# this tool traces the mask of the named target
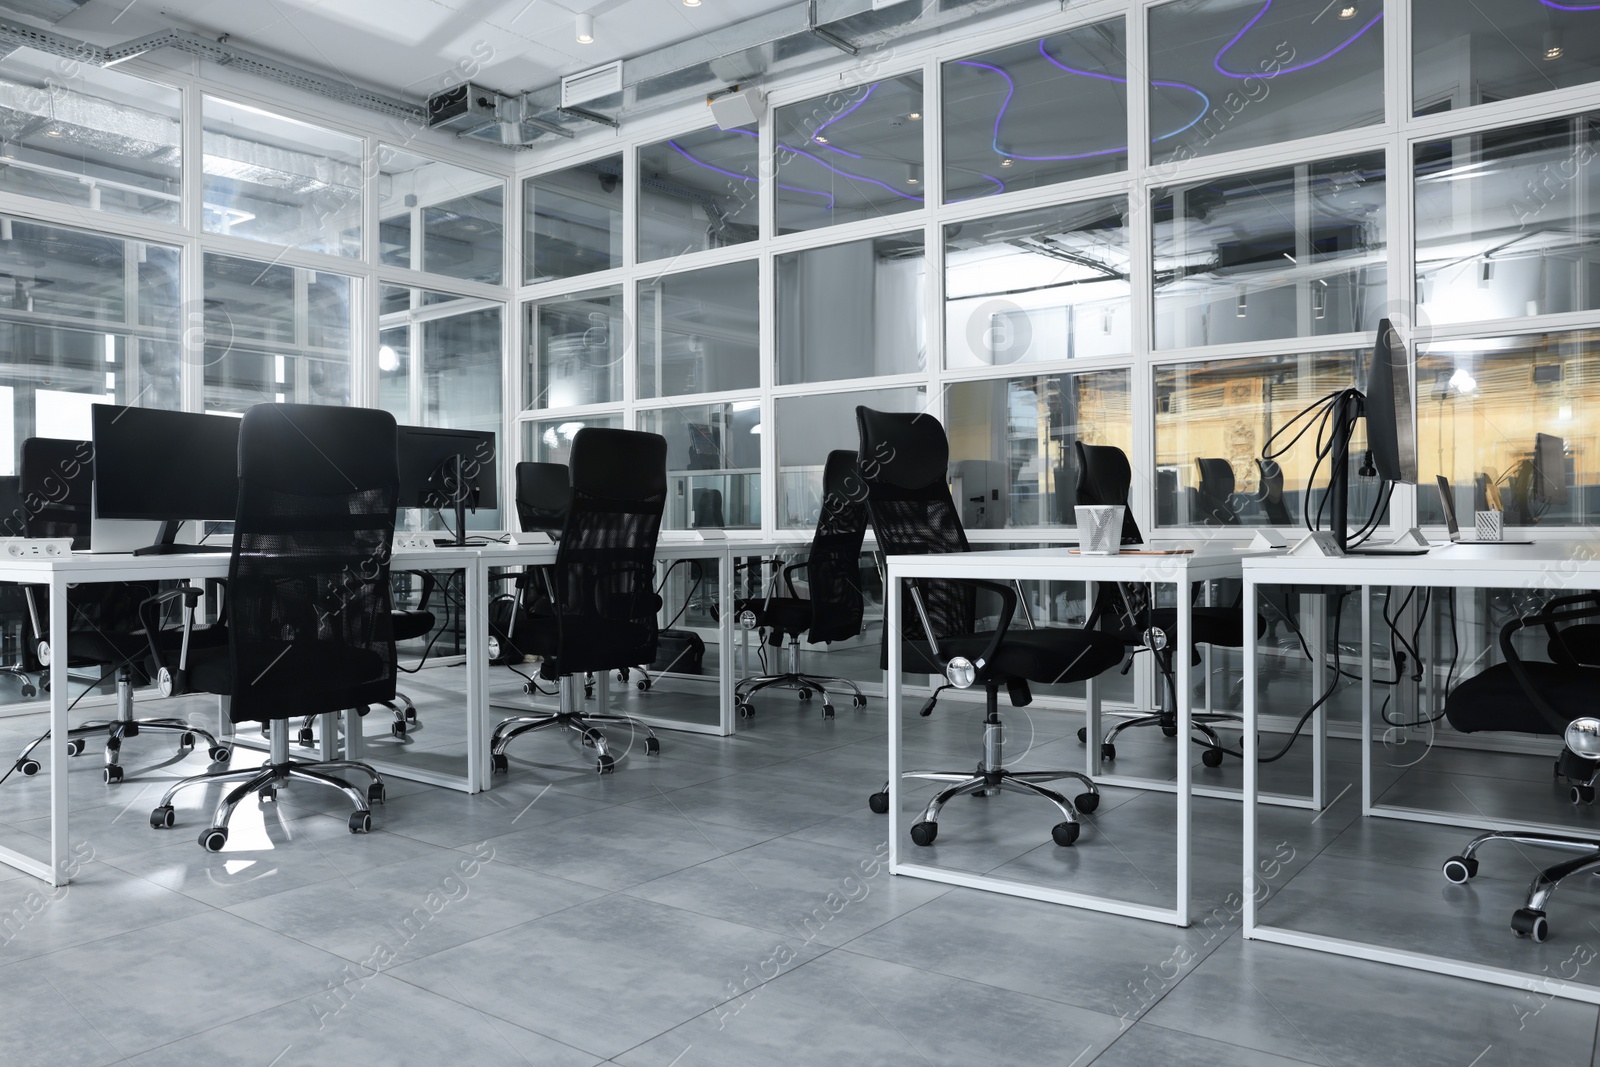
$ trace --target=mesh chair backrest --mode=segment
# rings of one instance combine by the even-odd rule
[[[553,570],[560,638],[555,670],[559,675],[647,664],[655,659],[658,602],[653,585],[655,552],[667,491],[665,438],[657,434],[586,426],[575,435],[571,453],[572,498]]]
[[[516,465],[516,506],[520,525],[524,532],[540,531],[558,535],[564,525],[572,495],[569,469],[564,463],[521,462]]]
[[[1197,457],[1195,461],[1198,474],[1198,495],[1202,521],[1209,525],[1239,525],[1240,521],[1232,506],[1231,499],[1236,487],[1236,478],[1232,466],[1226,459]]]
[[[880,412],[860,405],[856,410],[860,438],[859,471],[867,490],[867,503],[878,546],[886,554],[931,554],[969,551],[969,547],[947,481],[949,445],[940,422],[929,414]],[[965,636],[974,632],[975,590],[970,584],[940,579],[918,579],[916,586],[935,639]],[[928,637],[917,610],[908,604],[902,620],[904,636],[915,640]]]
[[[1128,503],[1132,476],[1130,463],[1122,450],[1114,446],[1089,445],[1081,441],[1074,441],[1078,462],[1078,483],[1077,504],[1084,506],[1098,505],[1107,506],[1121,505],[1125,508],[1122,535],[1123,544],[1138,544],[1143,539]]]
[[[864,599],[860,584],[860,556],[867,520],[866,488],[859,476],[855,451],[837,450],[829,453],[824,467],[822,508],[809,553],[806,570],[813,613],[808,639],[814,643],[846,639],[860,634],[864,616]]]
[[[695,489],[693,492],[694,528],[718,529],[725,526],[723,507],[723,496],[721,490],[713,488],[707,489]]]
[[[1256,462],[1260,473],[1260,499],[1270,522],[1281,524],[1291,523],[1293,519],[1283,498],[1284,474],[1281,467],[1276,460],[1257,458]]]
[[[262,721],[342,710],[394,699],[396,665],[391,623],[390,556],[399,486],[397,431],[393,416],[381,410],[263,403],[245,412],[239,435],[239,494],[227,597],[233,694],[230,714],[233,721]]]
[[[19,452],[19,485],[23,505],[22,529],[13,534],[8,516],[6,535],[42,538],[72,537],[75,548],[88,548],[90,534],[93,476],[93,447],[91,442],[48,438],[29,438],[22,442]]]

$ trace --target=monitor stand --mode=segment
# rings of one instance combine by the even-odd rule
[[[435,544],[440,547],[467,547],[467,539],[465,525],[468,506],[465,476],[466,458],[458,452],[452,457],[451,473],[453,481],[454,538],[435,538]],[[476,502],[472,506],[472,510],[476,512]]]
[[[168,520],[162,522],[156,543],[134,550],[133,555],[138,556],[177,555],[231,552],[231,545],[202,545],[178,543],[176,539],[183,524],[183,520]]]

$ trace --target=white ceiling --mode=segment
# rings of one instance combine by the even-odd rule
[[[250,0],[92,0],[57,24],[56,30],[110,45],[173,26],[215,37],[225,32],[236,45],[295,60],[302,65],[342,75],[359,84],[420,99],[466,78],[509,94],[552,84],[561,76],[618,59],[636,56],[791,4],[795,0],[704,0],[698,8],[685,7],[681,0]],[[581,10],[594,16],[596,40],[587,46],[576,43],[574,14]]]

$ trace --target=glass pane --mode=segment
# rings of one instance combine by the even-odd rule
[[[622,416],[618,414],[606,415],[587,415],[581,418],[540,421],[523,423],[522,456],[527,461],[569,464],[570,460],[571,443],[579,430],[586,427],[605,428],[622,428]]]
[[[943,64],[944,177],[946,203],[965,200],[1127,169],[1127,102],[1124,22],[1120,18]],[[1063,112],[1062,101],[1071,99],[1071,111]]]
[[[1600,27],[1595,23],[1598,6],[1588,0],[1550,0],[1537,4],[1522,0],[1413,0],[1414,106],[1416,114],[1429,114],[1588,83],[1600,79]]]
[[[623,212],[622,156],[614,155],[566,169],[525,179],[524,192],[523,282],[530,283],[565,278],[622,266]]]
[[[622,401],[622,362],[628,339],[621,288],[613,288],[569,295],[526,305],[527,385],[524,407],[555,408]]]
[[[640,282],[638,291],[640,332],[638,395],[643,398],[754,388],[760,385],[758,267],[753,261],[692,271]]]
[[[1370,153],[1158,190],[1154,194],[1156,347],[1169,348],[1375,330],[1387,301],[1385,170],[1383,153]]]
[[[1600,458],[1590,454],[1600,422],[1600,331],[1588,330],[1422,344],[1417,359],[1419,487],[1419,517],[1423,523],[1443,523],[1444,516],[1436,485],[1438,474],[1450,479],[1459,520],[1470,538],[1476,510],[1502,510],[1506,525],[1585,526],[1600,524]],[[1550,438],[1543,453],[1537,447],[1541,435]]]
[[[399,423],[415,424],[411,406],[410,328],[405,326],[380,329],[378,354],[379,392],[378,406],[394,415]]]
[[[776,109],[773,121],[775,144],[777,233],[786,234],[921,208],[923,145],[921,75],[909,74],[898,78],[861,85]]]
[[[351,402],[350,380],[352,280],[346,276],[208,253],[204,258],[204,368],[205,410],[241,413],[257,403],[280,402],[345,405]]]
[[[711,129],[688,134],[638,149],[640,181],[638,199],[639,222],[638,260],[645,261],[752,241],[758,238],[758,143],[749,131]]]
[[[960,508],[965,529],[1075,525],[1076,483],[1074,441],[1118,447],[1131,456],[1132,443],[1131,372],[1124,368],[1100,371],[952,384],[947,388],[947,427],[950,443],[950,474],[953,495]]]
[[[760,401],[753,399],[722,404],[678,407],[640,412],[640,429],[664,435],[668,443],[668,498],[664,516],[664,529],[760,528],[760,435],[762,431]]]
[[[1150,115],[1153,163],[1178,163],[1193,156],[1269,144],[1380,123],[1384,120],[1382,0],[1283,0],[1259,5],[1241,0],[1182,0],[1150,10]]]
[[[504,223],[504,182],[498,178],[384,145],[378,149],[379,171],[380,256],[383,264],[499,285],[503,275]]]
[[[179,223],[181,208],[181,92],[177,89],[24,48],[11,52],[0,64],[0,136],[7,149],[0,161],[0,191],[155,221]]]
[[[946,363],[951,368],[1011,364],[1119,354],[1130,351],[1130,265],[1126,198],[1110,198],[945,226]]]
[[[1267,526],[1288,529],[1306,526],[1307,483],[1312,483],[1311,508],[1323,529],[1329,525],[1326,503],[1329,463],[1318,460],[1317,426],[1288,448],[1296,432],[1310,420],[1291,421],[1305,409],[1321,406],[1332,393],[1353,386],[1366,354],[1357,350],[1212,361],[1155,367],[1156,484],[1157,522],[1160,526]],[[1351,450],[1349,513],[1352,529],[1366,521],[1380,497],[1380,481],[1358,475],[1365,442],[1364,424],[1358,424]]]
[[[1595,160],[1600,134],[1600,111],[1416,146],[1417,298],[1422,319],[1436,324],[1577,311],[1600,307],[1600,171]]]
[[[97,402],[169,409],[180,408],[181,339],[178,294],[178,248],[132,242],[0,216],[0,387],[0,478],[17,475],[17,450],[23,440],[37,436],[87,440],[90,436],[90,406]],[[139,296],[137,311],[127,302],[131,283]]]
[[[204,100],[204,229],[210,232],[355,258],[361,256],[362,167],[363,145],[362,139],[208,96]]]
[[[857,450],[859,442],[855,408],[860,405],[883,411],[922,411],[928,407],[925,387],[905,387],[808,396],[784,397],[776,401],[778,485],[778,527],[813,529],[820,514],[823,470],[828,452],[840,449]]]
[[[917,372],[925,367],[924,307],[926,274],[923,234],[907,233],[776,256],[778,377],[781,385]]]

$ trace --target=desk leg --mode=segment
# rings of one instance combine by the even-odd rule
[[[1242,931],[1244,938],[1250,938],[1256,924],[1255,877],[1255,858],[1257,831],[1258,750],[1257,729],[1257,699],[1258,639],[1253,626],[1246,624],[1243,651],[1243,715],[1244,725],[1242,737],[1243,767],[1243,908]],[[1256,585],[1247,577],[1244,582],[1242,609],[1244,620],[1253,620],[1258,612]]]
[[[489,736],[487,727],[488,711],[488,673],[487,562],[478,559],[461,566],[465,602],[467,707],[466,712],[467,750],[467,776],[472,793],[490,788]]]
[[[1094,778],[1102,773],[1102,762],[1100,756],[1102,732],[1102,713],[1099,689],[1096,678],[1090,678],[1086,684],[1085,733],[1085,773]],[[1085,582],[1086,607],[1095,603],[1098,592],[1098,582]]]
[[[52,640],[50,672],[51,686],[50,713],[50,740],[51,886],[61,886],[69,882],[69,760],[67,755],[68,709],[70,699],[66,634],[68,630],[67,582],[60,573],[52,573],[49,600],[49,632]]]
[[[1187,651],[1192,647],[1192,608],[1189,588],[1186,583],[1177,583],[1177,595],[1176,673],[1177,759],[1177,844],[1176,917],[1178,926],[1188,926],[1191,894],[1190,857],[1192,754],[1191,728],[1192,718],[1191,658]],[[1207,695],[1209,700],[1209,675],[1208,671]]]
[[[1363,585],[1360,589],[1361,631],[1362,649],[1360,658],[1362,679],[1361,688],[1361,810],[1363,816],[1371,815],[1372,805],[1372,775],[1371,756],[1373,696],[1373,679],[1371,641],[1371,586]]]
[[[734,647],[735,643],[734,618],[734,584],[733,577],[736,558],[731,549],[719,559],[719,606],[718,619],[720,639],[719,658],[719,691],[720,731],[722,736],[732,735],[737,727],[734,703],[734,689],[737,680]],[[745,657],[743,637],[748,631],[741,631],[739,659],[741,663]]]
[[[1328,648],[1327,598],[1323,593],[1302,596],[1302,617],[1309,646],[1315,655],[1312,666],[1312,692],[1314,700],[1327,690],[1328,676],[1327,658],[1331,651],[1337,663],[1338,649]],[[1315,810],[1321,810],[1326,802],[1328,702],[1323,702],[1314,713],[1312,723],[1312,805]]]
[[[888,831],[890,872],[895,874],[901,859],[902,838],[899,801],[902,739],[901,706],[902,651],[901,647],[902,579],[892,578],[885,582],[884,625],[886,629],[887,671],[885,682],[886,708],[888,719]]]

